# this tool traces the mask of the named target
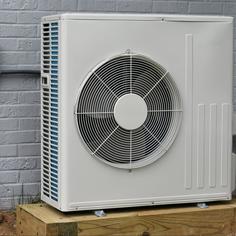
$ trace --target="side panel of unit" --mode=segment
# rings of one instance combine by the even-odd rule
[[[41,38],[41,189],[41,196],[44,201],[48,202],[56,207],[59,205],[59,23],[58,21],[53,21],[51,22],[43,22],[41,26],[42,27]]]

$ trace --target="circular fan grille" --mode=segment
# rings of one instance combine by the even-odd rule
[[[84,142],[93,155],[110,165],[117,167],[130,169],[144,166],[151,163],[161,157],[168,149],[176,136],[181,121],[182,113],[182,105],[180,96],[177,88],[169,73],[163,67],[152,60],[144,56],[135,54],[124,54],[115,57],[97,66],[89,75],[81,87],[77,102],[77,110],[76,115],[78,128],[81,136]],[[147,113],[145,121],[138,127],[134,129],[125,129],[116,120],[114,114],[114,108],[120,98],[129,94],[134,94],[139,96],[145,101],[147,109]]]

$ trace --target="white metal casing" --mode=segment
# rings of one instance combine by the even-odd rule
[[[58,36],[59,47],[58,90],[58,198],[56,202],[45,195],[42,189],[42,200],[63,211],[98,209],[165,204],[195,202],[204,202],[218,200],[231,200],[231,121],[232,99],[232,75],[233,25],[231,17],[213,16],[196,16],[124,14],[89,14],[73,13],[44,17],[42,24],[57,22],[59,27]],[[78,132],[74,115],[76,101],[81,85],[91,70],[102,61],[125,52],[127,49],[149,57],[166,68],[174,79],[183,100],[183,119],[178,135],[171,147],[162,157],[152,164],[131,171],[111,167],[92,157],[84,145]]]

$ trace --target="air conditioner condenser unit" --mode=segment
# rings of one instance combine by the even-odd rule
[[[232,18],[220,16],[197,16],[167,15],[71,13],[44,17],[42,21],[41,91],[42,165],[42,200],[63,211],[83,210],[195,202],[205,202],[219,200],[230,200],[232,191],[231,176],[232,172],[231,157],[232,72],[233,30]]]

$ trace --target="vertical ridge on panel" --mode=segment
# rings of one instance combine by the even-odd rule
[[[211,187],[215,187],[216,185],[216,167],[217,149],[217,105],[215,104],[210,104],[210,113],[209,132],[209,186]]]
[[[197,187],[199,188],[203,188],[204,186],[204,172],[205,165],[204,160],[205,162],[205,104],[199,104],[198,107],[197,127]]]
[[[192,112],[193,100],[193,35],[191,34],[186,34],[185,37],[185,95],[186,99],[184,100],[186,101],[185,108],[187,114],[188,112],[188,116],[186,116],[185,139],[185,188],[189,190],[192,186],[192,120],[193,116]]]
[[[224,103],[223,105],[222,103],[221,124],[221,185],[223,186],[227,186],[228,182],[228,157],[229,153],[228,149],[229,145],[229,124],[230,116],[229,118],[230,110],[230,106],[228,103]]]

